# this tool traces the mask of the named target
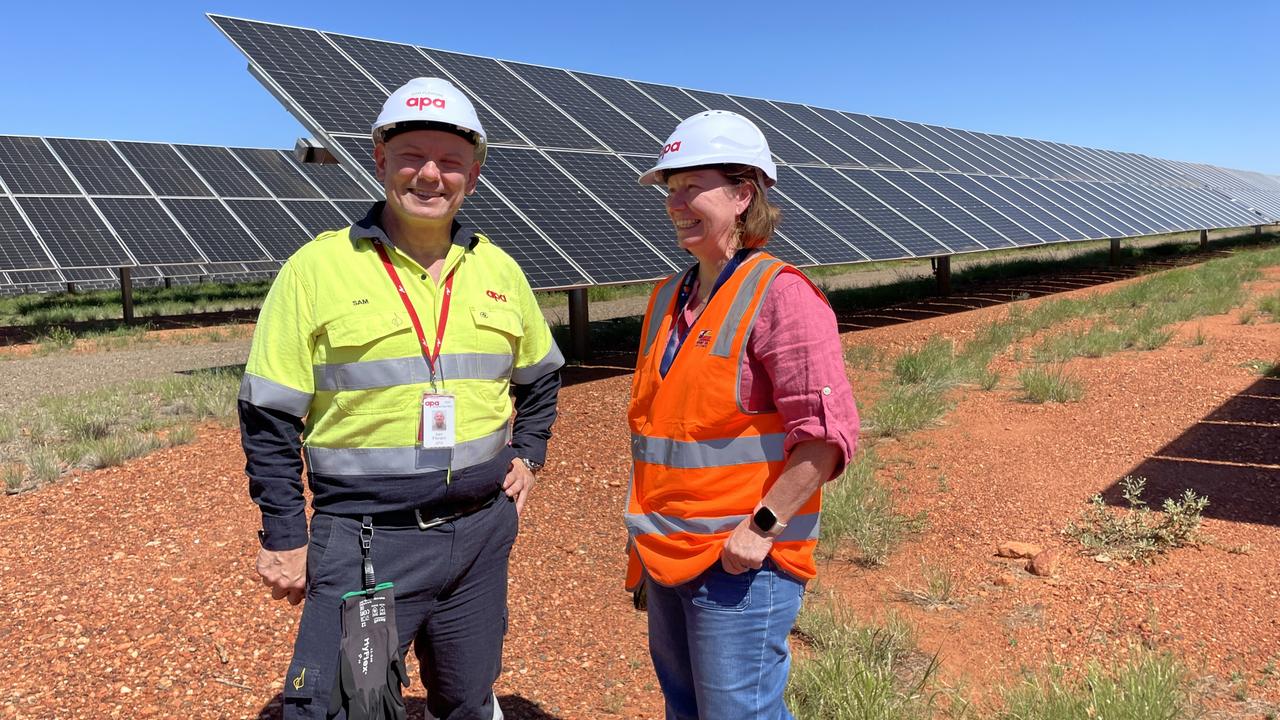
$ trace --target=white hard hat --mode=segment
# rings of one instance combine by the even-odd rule
[[[737,164],[755,167],[762,173],[764,186],[769,188],[775,184],[777,173],[766,139],[758,127],[745,117],[729,111],[709,110],[697,114],[682,121],[668,138],[659,155],[657,164],[638,178],[641,185],[650,185],[662,183],[666,173],[674,169],[725,164]]]
[[[409,81],[389,96],[372,128],[374,142],[384,141],[397,130],[422,129],[438,129],[459,134],[476,146],[476,159],[483,165],[487,152],[486,135],[472,104],[465,94],[446,79],[419,77]]]

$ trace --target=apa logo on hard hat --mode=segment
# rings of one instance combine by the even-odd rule
[[[658,157],[659,162],[669,153],[679,152],[681,147],[681,141],[668,142],[663,148]]]
[[[417,96],[411,96],[406,99],[405,106],[412,108],[416,108],[421,111],[431,109],[446,109],[446,99],[440,96],[424,95]]]

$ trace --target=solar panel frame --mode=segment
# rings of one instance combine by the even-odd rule
[[[1117,212],[1112,203],[1108,202],[1096,195],[1087,191],[1083,184],[1087,181],[1070,181],[1047,179],[1040,179],[1044,182],[1050,183],[1063,194],[1069,196],[1094,209],[1095,214],[1099,214],[1106,220],[1121,231],[1120,237],[1127,237],[1139,235],[1140,231],[1133,221],[1122,213]]]
[[[840,169],[839,172],[912,223],[954,252],[961,253],[987,249],[982,243],[946,218],[919,201],[893,183],[885,176],[891,173],[881,173],[868,169]]]
[[[503,66],[532,87],[585,128],[608,148],[618,153],[630,152],[637,153],[653,152],[662,145],[662,140],[650,136],[649,132],[566,70],[538,65],[508,61],[499,61]]]
[[[781,210],[781,220],[777,232],[788,239],[796,248],[817,263],[824,264],[841,264],[867,261],[868,258],[834,231],[780,191],[773,191],[769,198]]]
[[[0,270],[17,270],[53,268],[55,263],[49,252],[34,229],[30,225],[14,200],[6,195],[0,195]]]
[[[424,48],[422,52],[445,71],[473,97],[480,99],[504,119],[510,126],[534,144],[550,148],[585,149],[603,149],[602,142],[522,80],[496,59]],[[504,113],[497,113],[496,107],[504,107]]]
[[[83,196],[29,196],[15,198],[33,229],[37,232],[59,269],[63,270],[93,267],[133,266],[137,264],[94,206]]]
[[[258,242],[256,238],[223,203],[222,198],[162,198],[160,201],[187,231],[189,235],[211,263],[230,263],[271,259],[270,253]]]
[[[825,167],[795,168],[800,173],[835,197],[857,215],[903,247],[915,257],[924,257],[953,254],[952,250],[917,225],[900,214],[886,203],[864,189],[839,170]],[[844,182],[840,182],[837,178],[842,178]]]
[[[416,46],[334,33],[323,33],[327,39],[337,47],[379,84],[387,95],[415,77],[442,77],[448,74]],[[485,131],[488,142],[496,144],[513,144],[528,145],[527,141],[483,102],[472,102],[478,116]],[[371,131],[372,121],[371,117],[367,127]]]
[[[678,87],[632,80],[627,80],[631,85],[654,101],[676,117],[678,122],[711,108],[704,105],[683,89]]]
[[[1093,204],[1087,204],[1080,198],[1069,196],[1054,186],[1050,180],[1037,178],[1010,178],[1022,186],[1069,210],[1080,221],[1099,234],[1100,238],[1118,238],[1124,236],[1123,230],[1106,221]]]
[[[142,265],[165,264],[202,263],[208,260],[164,206],[155,198],[119,197],[99,197],[91,200],[134,259]]]
[[[173,146],[166,143],[118,141],[111,143],[141,177],[154,194],[159,196],[212,197],[214,192],[177,151]]]
[[[857,252],[870,260],[910,257],[909,251],[895,240],[854,212],[828,190],[801,173],[796,168],[783,165],[778,168],[778,184],[774,188],[834,232]]]
[[[1005,174],[1000,168],[988,162],[973,151],[971,147],[965,145],[953,136],[942,132],[943,128],[921,123],[907,123],[911,128],[922,137],[926,138],[949,155],[961,161],[966,165],[975,169],[971,172],[993,175],[1001,175]]]
[[[1010,200],[1001,193],[977,183],[978,176],[970,176],[955,174],[944,174],[945,178],[988,205],[995,208],[1005,215],[1017,221],[1019,225],[1027,229],[1043,242],[1055,242],[1068,239],[1041,221],[1037,217]]]
[[[589,278],[599,284],[642,281],[665,277],[675,269],[662,253],[648,243],[589,192],[567,175],[541,152],[514,148],[492,148],[482,177],[527,217],[548,237],[553,237]],[[616,267],[605,258],[605,249],[617,257],[627,257],[633,264],[629,267]]]
[[[1054,228],[1072,237],[1083,239],[1100,239],[1108,237],[1106,233],[1096,227],[1085,218],[1078,215],[1078,208],[1041,192],[1020,178],[986,177],[984,181],[995,183],[1018,195],[1039,208],[1058,223]]]
[[[1143,221],[1131,213],[1128,208],[1097,188],[1106,184],[1101,181],[1076,181],[1069,186],[1079,194],[1091,197],[1097,204],[1111,215],[1118,218],[1131,229],[1130,236],[1139,236],[1150,232],[1151,228]]]
[[[784,162],[795,163],[823,163],[822,159],[813,152],[769,124],[726,94],[684,88],[684,92],[712,110],[728,110],[742,115],[755,123],[767,139],[769,148],[775,158]]]
[[[294,199],[321,199],[325,197],[291,160],[283,151],[255,148],[232,148],[231,152],[268,190],[274,197]]]
[[[1050,208],[1034,201],[1023,191],[1015,186],[999,182],[1010,179],[976,175],[971,177],[972,181],[1010,202],[1059,235],[1064,240],[1084,239],[1087,235],[1074,227]]]
[[[178,144],[173,147],[190,165],[200,178],[215,191],[216,196],[227,198],[271,198],[272,194],[267,189],[231,152],[229,148],[216,146]]]
[[[750,112],[752,116],[760,119],[798,144],[811,154],[817,156],[821,161],[834,166],[863,165],[837,145],[788,114],[768,100],[739,96],[726,96]]]
[[[1041,244],[1044,242],[1029,230],[949,180],[946,175],[925,171],[910,171],[909,175],[925,184],[933,190],[962,208],[996,230],[1011,241],[1017,248]]]
[[[280,150],[280,154],[300,172],[320,193],[322,197],[332,200],[337,199],[368,200],[374,197],[360,182],[350,176],[345,167],[339,164],[300,163],[291,152]]]
[[[152,195],[151,191],[141,178],[109,142],[102,140],[89,140],[70,138],[52,137],[46,139],[51,148],[85,193],[91,195],[143,196]]]
[[[83,191],[43,138],[37,136],[0,136],[0,178],[12,195],[82,195]]]
[[[352,224],[345,214],[341,211],[327,199],[279,199],[280,203],[288,212],[305,230],[310,237],[314,238],[324,232],[340,230]]]
[[[861,122],[867,129],[906,153],[923,164],[929,169],[939,171],[953,171],[957,169],[941,159],[924,147],[907,136],[896,127],[897,121],[865,115],[865,122]]]
[[[229,199],[225,202],[233,215],[248,229],[274,260],[283,262],[314,237],[296,217],[290,213],[276,199]]]
[[[989,249],[998,249],[1015,247],[1015,243],[990,225],[971,213],[963,207],[907,172],[898,171],[875,170],[876,173],[936,213],[941,215]]]
[[[647,131],[649,135],[657,140],[657,146],[651,149],[655,154],[669,136],[681,119],[646,95],[624,79],[574,71],[568,72],[589,87]]]
[[[828,111],[822,108],[812,108],[816,112],[841,130],[849,134],[888,160],[892,168],[928,170],[929,166],[873,131],[868,123],[869,117],[864,115],[837,111]]]
[[[368,131],[371,118],[375,118],[388,94],[322,34],[315,30],[275,24],[269,24],[210,14],[211,21],[250,59],[251,65],[261,69],[259,79],[286,96],[300,101],[293,109],[305,115],[310,122],[304,124],[340,132],[358,133]]]

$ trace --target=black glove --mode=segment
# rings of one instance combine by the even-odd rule
[[[342,637],[339,664],[339,674],[331,698],[329,712],[331,717],[344,707],[350,720],[405,720],[407,713],[401,689],[409,684],[402,656],[398,652],[398,636],[395,623],[392,583],[384,583],[369,591],[357,591],[344,595],[342,613]]]

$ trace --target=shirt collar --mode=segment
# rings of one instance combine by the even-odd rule
[[[386,201],[378,201],[373,205],[363,218],[352,225],[350,231],[350,240],[356,245],[360,239],[378,240],[391,247],[395,246],[384,230],[381,223],[382,214],[385,207]],[[453,244],[461,246],[464,250],[471,249],[478,240],[476,229],[462,223],[455,217],[452,223],[451,232],[451,240]]]

